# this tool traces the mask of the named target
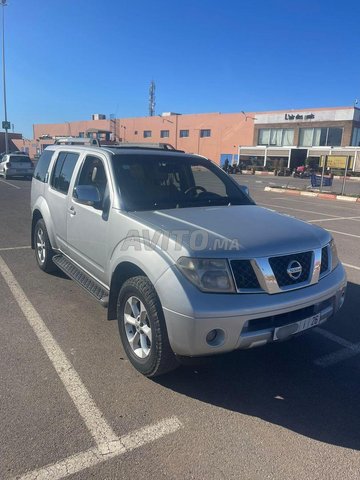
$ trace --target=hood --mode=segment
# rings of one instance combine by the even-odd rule
[[[278,255],[283,255],[320,248],[330,241],[331,235],[323,229],[287,215],[280,214],[272,210],[254,205],[230,206],[176,209],[157,211],[132,212],[131,216],[155,230],[175,239],[175,243],[180,246],[183,254],[185,248],[189,256],[206,257],[224,257],[251,258]]]

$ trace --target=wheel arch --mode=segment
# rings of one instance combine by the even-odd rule
[[[130,278],[137,276],[143,276],[148,277],[144,271],[137,265],[129,261],[123,261],[117,265],[114,271],[111,279],[109,299],[108,308],[108,320],[112,320],[116,319],[117,313],[117,299],[118,293],[125,282]]]
[[[34,248],[34,231],[36,223],[39,219],[43,219],[46,227],[50,243],[52,248],[57,249],[57,244],[55,234],[54,226],[51,217],[50,211],[46,201],[44,197],[40,197],[37,201],[32,210],[31,238],[31,247]]]

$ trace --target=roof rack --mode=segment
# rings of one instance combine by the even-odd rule
[[[81,137],[73,137],[57,137],[54,142],[54,145],[83,145],[94,146],[112,149],[144,149],[165,150],[184,153],[184,151],[175,149],[174,146],[168,143],[138,143],[126,142],[114,144],[104,144],[100,145],[100,141],[98,139]]]
[[[172,145],[168,143],[160,143],[140,142],[123,142],[115,144],[107,145],[106,146],[106,147],[119,148],[131,148],[135,147],[142,148],[152,148],[159,149],[172,150],[176,150],[173,145]]]
[[[54,144],[57,145],[83,145],[100,146],[100,143],[98,139],[91,138],[75,137],[58,137],[57,139],[56,137]]]
[[[127,149],[146,149],[163,150],[167,150],[176,152],[180,152],[184,153],[184,151],[180,150],[178,150],[172,145],[168,143],[141,143],[126,142],[122,143],[107,145],[101,145],[105,148],[116,149],[126,148]]]

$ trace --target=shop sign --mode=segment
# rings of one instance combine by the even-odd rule
[[[346,162],[348,157],[346,156],[341,156],[329,155],[328,157],[327,155],[326,166],[327,168],[344,169],[346,168]],[[349,169],[352,169],[353,167],[354,158],[350,156],[350,160],[348,166]],[[323,160],[324,156],[322,156],[320,164],[320,166],[323,166]]]
[[[285,120],[311,120],[315,118],[315,115],[311,113],[312,114],[292,114],[286,113],[285,116]]]

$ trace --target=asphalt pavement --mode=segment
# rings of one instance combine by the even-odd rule
[[[137,373],[127,361],[121,346],[116,322],[106,320],[106,310],[63,274],[46,275],[37,266],[30,246],[30,182],[18,180],[0,181],[0,350],[1,354],[0,385],[0,479],[68,479],[202,479],[305,479],[360,479],[360,205],[303,197],[289,198],[263,190],[271,178],[237,176],[238,181],[249,186],[251,195],[260,205],[322,226],[332,232],[349,280],[346,303],[338,316],[323,326],[290,341],[248,351],[240,351],[183,367],[159,379],[149,380]]]
[[[281,186],[290,187],[294,187],[302,189],[306,189],[311,187],[311,183],[310,178],[295,178],[291,176],[286,177],[282,176],[262,175],[250,175],[244,174],[242,175],[236,174],[235,178],[241,178],[253,185],[261,185],[281,187]],[[333,181],[332,186],[322,188],[322,191],[326,193],[330,192],[338,194],[341,194],[344,186],[344,195],[355,195],[360,196],[360,180],[357,176],[357,179],[351,179],[347,178],[344,185],[343,179],[338,179],[334,178]]]

